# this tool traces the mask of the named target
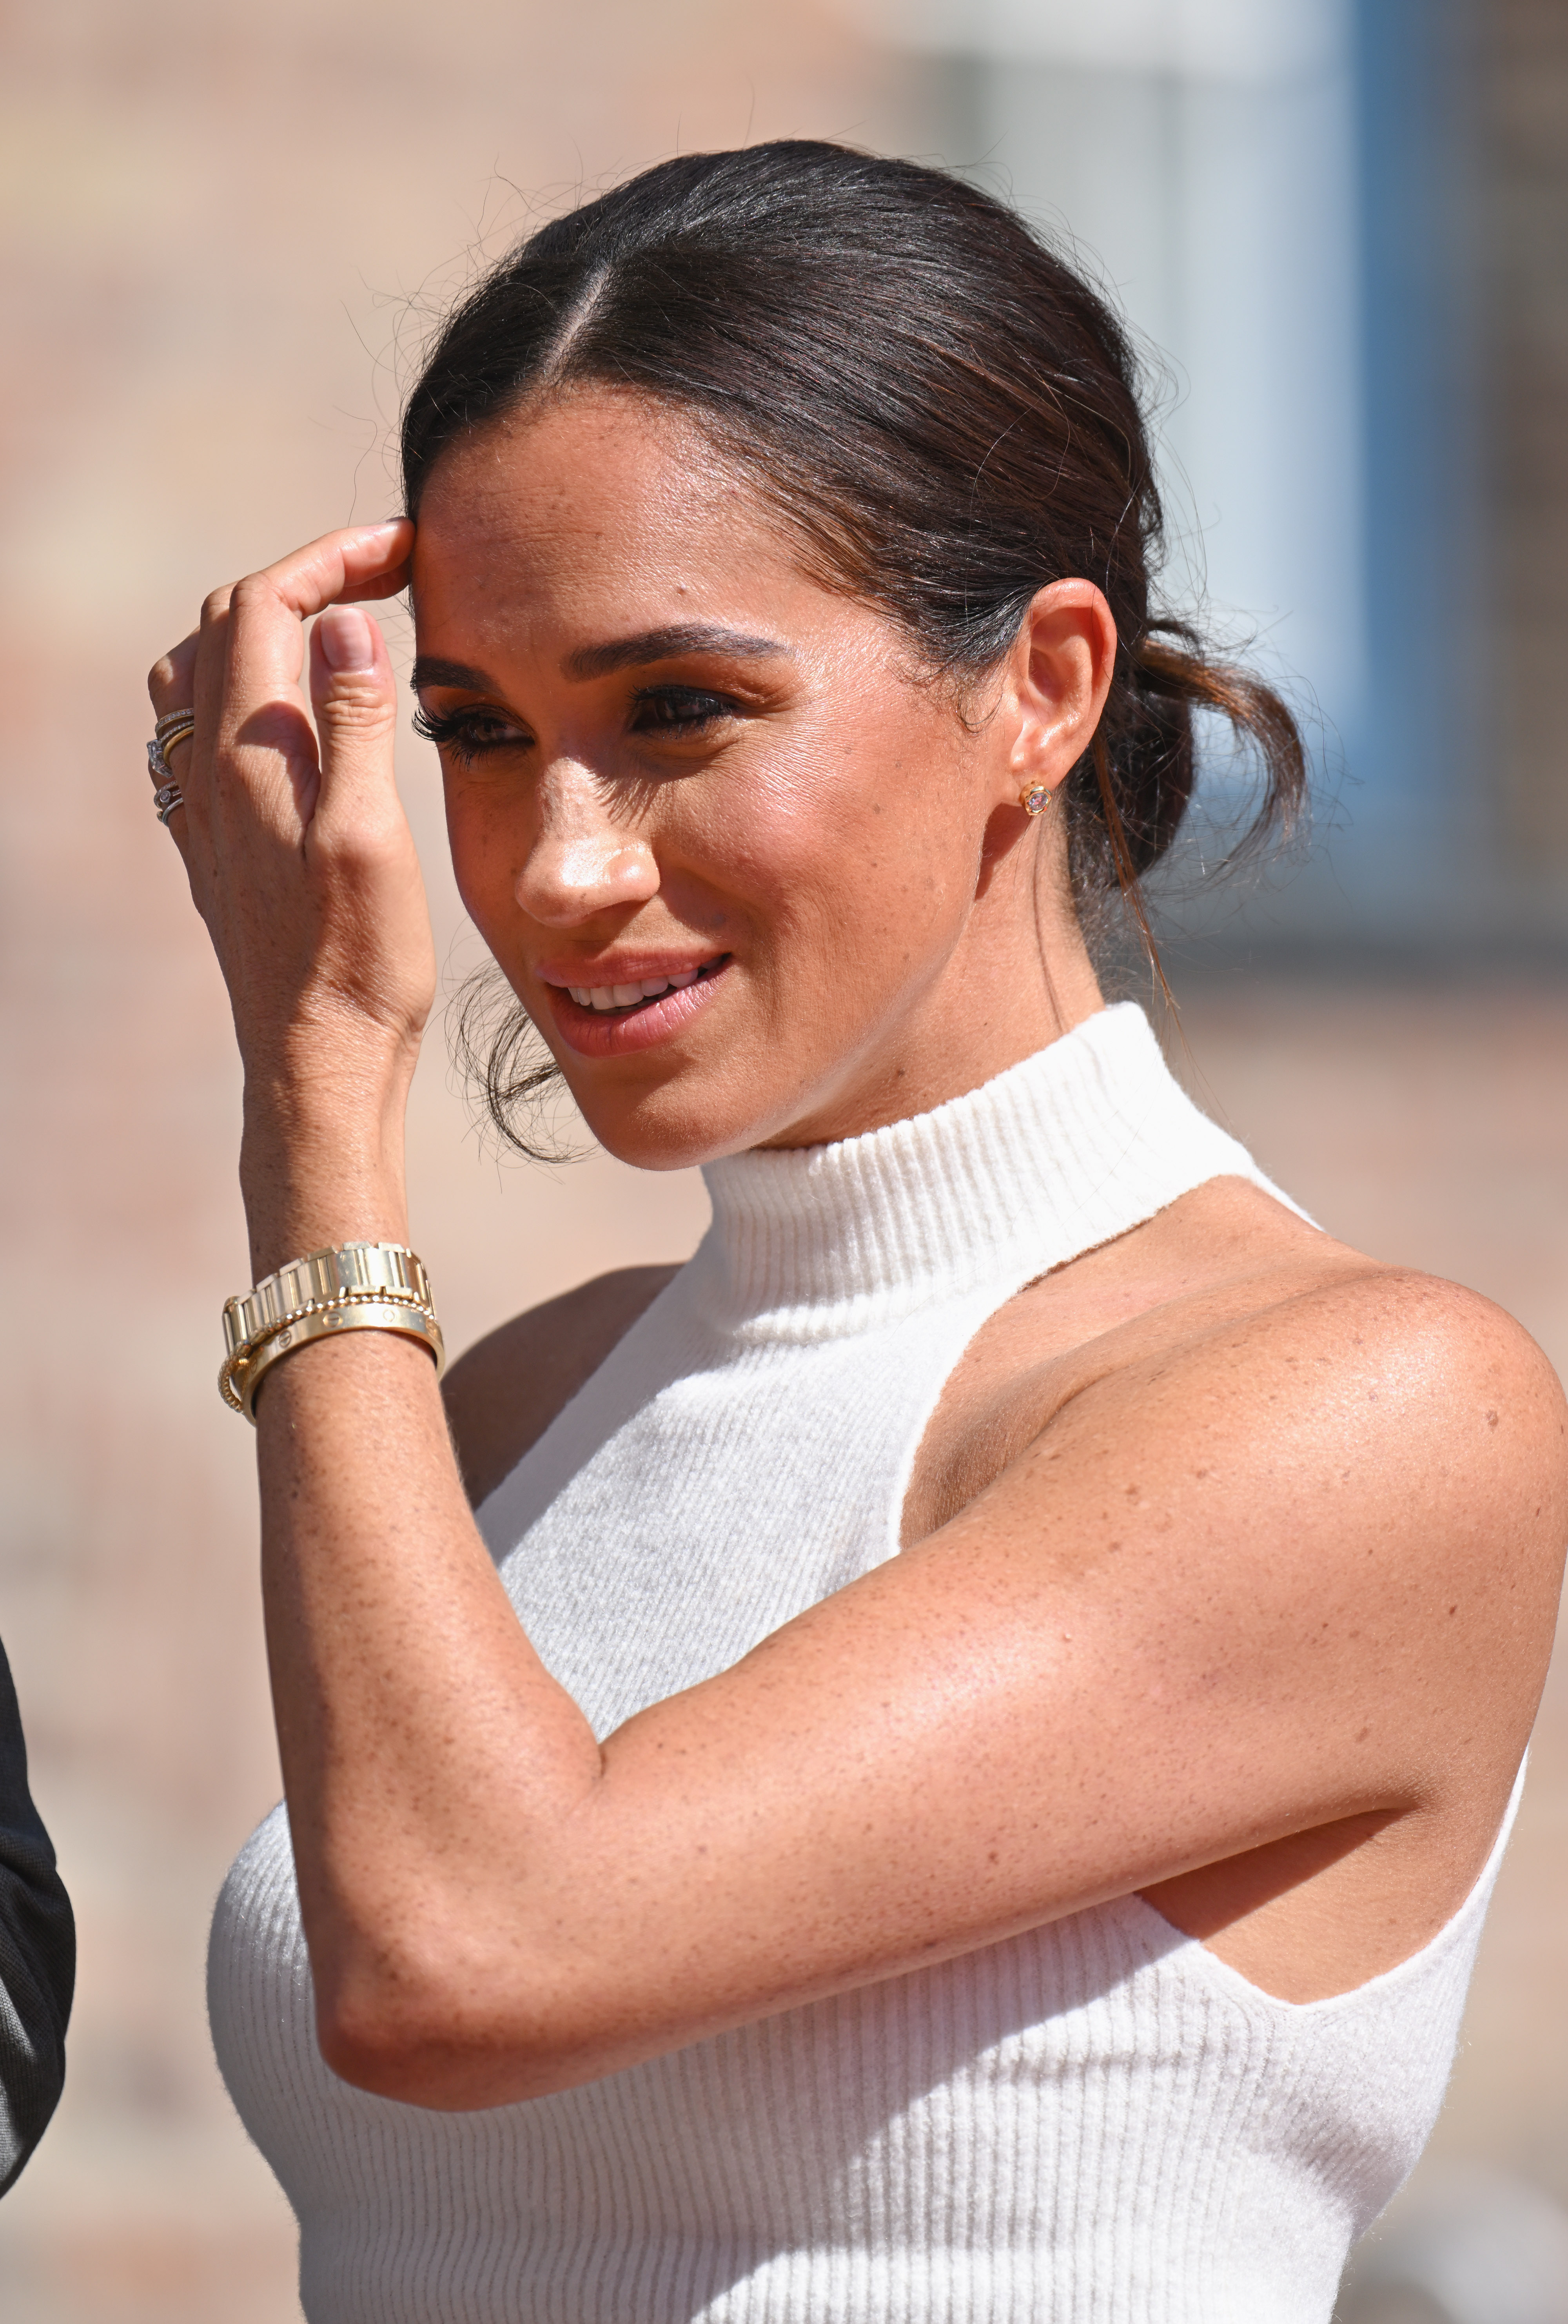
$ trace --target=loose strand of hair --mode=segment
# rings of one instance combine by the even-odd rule
[[[1089,748],[1096,777],[1101,808],[1111,847],[1117,884],[1124,905],[1131,913],[1166,1005],[1174,1016],[1177,1014],[1176,1000],[1166,975],[1142,895],[1140,881],[1134,864],[1103,736],[1097,732]]]
[[[1131,656],[1140,682],[1147,692],[1223,716],[1237,739],[1252,746],[1263,764],[1263,795],[1250,825],[1224,859],[1227,866],[1245,859],[1276,831],[1287,842],[1295,834],[1309,789],[1305,749],[1296,719],[1281,696],[1265,682],[1231,665],[1209,661],[1191,647],[1196,642],[1189,627],[1173,621],[1159,626],[1183,639],[1182,646],[1173,646],[1154,636],[1146,636]]]

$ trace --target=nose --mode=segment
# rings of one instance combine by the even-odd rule
[[[620,826],[609,813],[598,785],[586,769],[577,766],[552,767],[540,788],[540,821],[538,835],[515,880],[514,893],[519,908],[535,923],[564,928],[613,908],[637,906],[658,893],[660,875],[648,840]]]

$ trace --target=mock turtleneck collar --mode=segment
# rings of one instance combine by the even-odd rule
[[[1026,1280],[1130,1229],[1204,1179],[1231,1173],[1260,1179],[1244,1149],[1197,1111],[1170,1075],[1147,1019],[1135,1004],[1106,1009],[989,1083],[927,1113],[831,1146],[747,1152],[706,1167],[705,1173],[715,1220],[696,1259],[710,1296],[736,1325],[812,1339],[856,1331],[1009,1277]]]

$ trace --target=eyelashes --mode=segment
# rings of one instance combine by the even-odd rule
[[[473,704],[449,710],[418,709],[412,720],[413,731],[458,763],[466,765],[497,752],[523,750],[532,745],[532,735],[498,709]],[[740,706],[733,699],[704,688],[665,685],[642,688],[632,698],[630,725],[632,733],[677,739],[698,737],[725,719],[739,715]]]
[[[448,711],[429,711],[420,707],[412,719],[413,731],[463,765],[496,749],[517,748],[530,738],[499,713],[475,706]]]
[[[637,715],[633,721],[633,731],[696,733],[736,713],[738,706],[731,698],[704,689],[667,686],[642,689],[632,698]]]

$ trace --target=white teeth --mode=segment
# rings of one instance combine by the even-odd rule
[[[642,1000],[659,996],[670,990],[683,990],[699,980],[701,970],[696,968],[670,975],[600,988],[567,987],[576,1004],[603,1011],[631,1005]]]

